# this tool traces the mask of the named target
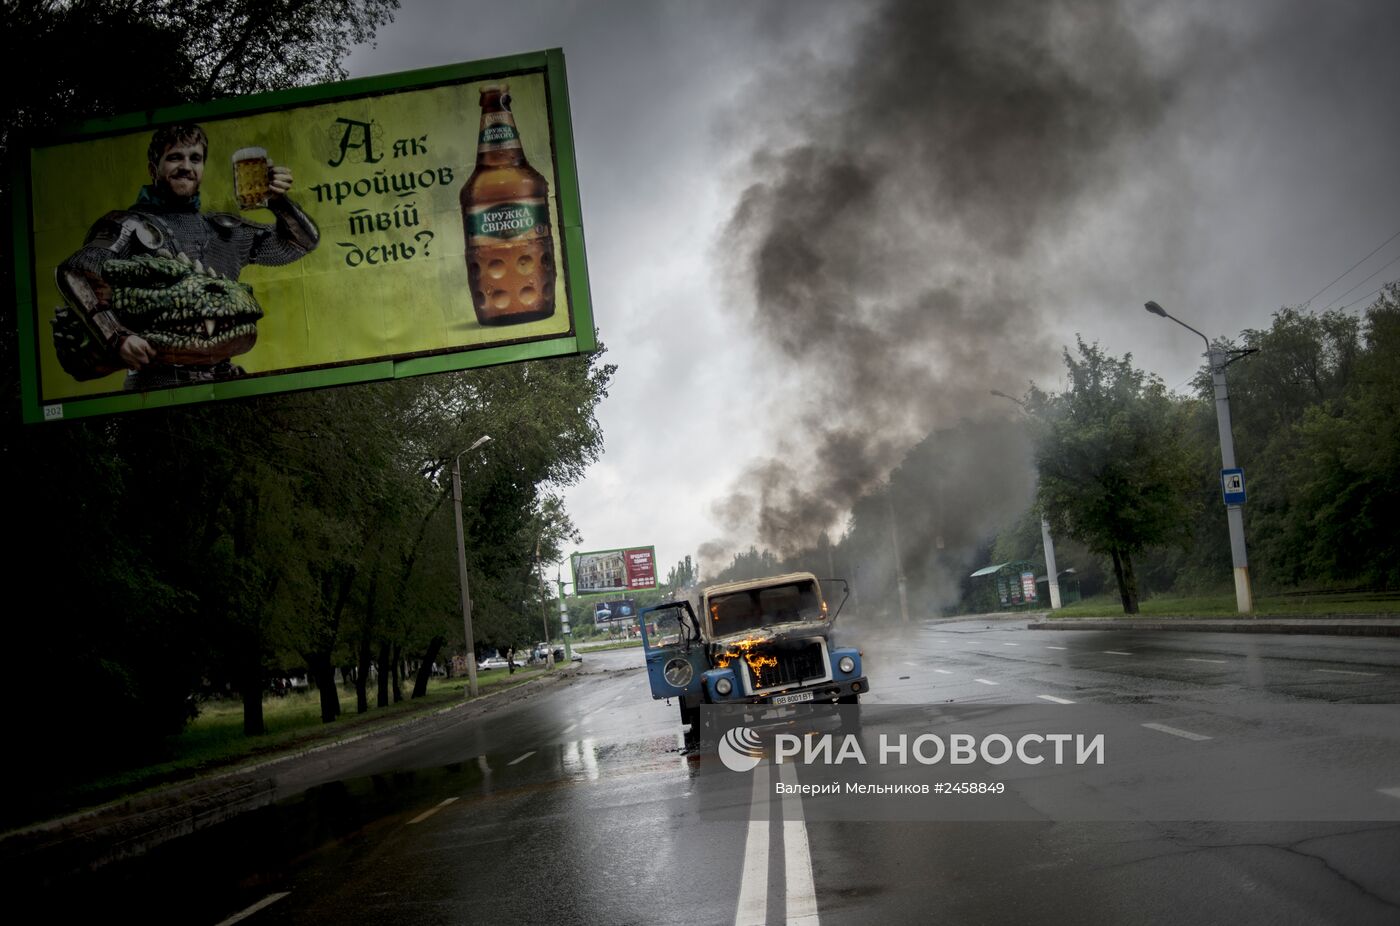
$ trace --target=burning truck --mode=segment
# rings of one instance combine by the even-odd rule
[[[640,617],[650,687],[654,699],[678,699],[682,724],[689,726],[693,738],[701,731],[701,704],[789,705],[807,703],[856,704],[868,687],[858,649],[831,645],[831,630],[837,614],[830,614],[818,579],[810,573],[795,573],[766,578],[700,587],[688,599],[666,602],[644,610]]]

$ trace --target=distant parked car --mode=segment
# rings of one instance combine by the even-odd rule
[[[538,661],[546,661],[550,648],[548,644],[544,643],[538,643],[534,651],[534,659]],[[563,661],[565,657],[565,649],[561,646],[553,646],[553,657],[556,662]]]
[[[483,671],[491,669],[500,669],[508,667],[508,660],[497,654],[488,657],[478,663],[478,669]]]

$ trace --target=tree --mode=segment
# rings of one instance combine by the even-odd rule
[[[1300,448],[1298,426],[1311,409],[1327,409],[1328,416],[1342,414],[1341,400],[1353,383],[1363,350],[1359,317],[1336,310],[1317,313],[1287,306],[1275,312],[1269,328],[1243,330],[1238,340],[1220,345],[1250,352],[1228,368],[1232,428],[1238,464],[1250,474],[1248,503],[1243,510],[1249,546],[1251,579],[1257,585],[1290,585],[1326,577],[1327,569],[1308,557],[1317,532],[1300,510],[1301,484],[1310,479],[1306,464],[1292,466]],[[1210,586],[1209,578],[1220,575],[1216,564],[1228,560],[1230,545],[1215,484],[1221,464],[1212,379],[1209,367],[1204,364],[1193,382],[1198,398],[1194,412],[1193,442],[1197,445],[1198,484],[1205,488],[1196,497],[1192,519],[1196,526],[1190,551],[1177,566],[1183,580],[1197,586]]]
[[[1310,406],[1289,433],[1293,451],[1284,461],[1284,476],[1293,498],[1286,518],[1290,534],[1297,537],[1299,552],[1307,574],[1319,578],[1394,587],[1400,583],[1400,534],[1394,515],[1400,504],[1400,284],[1391,283],[1365,314],[1365,349],[1355,360],[1356,371],[1340,397]]]
[[[1117,359],[1077,337],[1078,359],[1064,351],[1069,387],[1064,393],[1049,394],[1032,387],[1026,403],[1039,421],[1035,455],[1039,476],[1039,501],[1056,531],[1083,542],[1091,551],[1111,556],[1125,614],[1138,613],[1139,588],[1132,558],[1147,547],[1173,541],[1184,542],[1183,526],[1192,474],[1185,436],[1186,417],[1158,379],[1132,367],[1131,354]]]
[[[180,728],[191,712],[187,697],[201,679],[234,681],[261,697],[260,666],[270,647],[261,609],[279,578],[249,544],[249,525],[268,525],[277,471],[264,466],[277,455],[254,439],[228,443],[227,435],[247,435],[246,409],[192,410],[35,426],[22,424],[14,407],[0,426],[0,455],[7,484],[15,487],[11,518],[32,528],[11,566],[46,594],[45,619],[32,622],[15,642],[34,668],[34,682],[48,688],[58,659],[78,661],[84,681],[79,705],[47,702],[56,717],[87,716],[83,766],[139,751]],[[18,0],[6,4],[0,34],[9,77],[0,129],[0,154],[8,163],[30,138],[64,123],[343,76],[339,61],[351,44],[367,40],[388,18],[397,0],[189,0]],[[12,266],[0,262],[0,373],[13,406],[17,404],[19,375]],[[26,70],[35,61],[63,63],[36,81]],[[247,720],[250,732],[262,728],[255,708]],[[35,733],[52,720],[35,711]]]
[[[468,434],[495,433],[501,453],[466,501],[474,565],[488,591],[516,583],[537,546],[554,556],[573,528],[549,488],[574,482],[600,451],[602,439],[594,414],[614,369],[594,356],[517,364],[513,367],[40,426],[20,426],[17,410],[0,427],[0,460],[14,493],[12,519],[30,530],[11,567],[49,595],[42,619],[25,622],[14,641],[28,657],[19,683],[48,686],[57,665],[78,665],[88,684],[46,702],[58,717],[89,716],[83,763],[143,750],[182,727],[199,679],[243,693],[246,732],[259,733],[264,670],[305,661],[321,690],[323,720],[340,713],[333,671],[351,651],[371,647],[381,665],[408,647],[432,653],[460,629],[442,469]],[[2,39],[13,67],[30,58],[65,63],[49,80],[10,80],[0,154],[10,155],[32,134],[81,119],[341,77],[343,53],[388,20],[397,0],[191,0],[178,6],[166,0],[24,0],[6,6]],[[13,400],[18,397],[13,288],[4,263],[0,313],[6,331],[0,365]],[[55,719],[36,709],[20,731],[38,736]],[[140,61],[122,80],[112,80],[114,61]]]
[[[681,591],[696,584],[698,577],[690,555],[687,555],[668,570],[665,586],[671,596],[679,595]]]

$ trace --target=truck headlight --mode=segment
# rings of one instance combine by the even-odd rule
[[[848,656],[842,656],[838,663],[839,670],[843,673],[849,674],[854,671],[855,665],[853,658]]]
[[[715,689],[716,693],[722,696],[726,696],[730,695],[733,689],[733,682],[727,677],[721,677],[715,681]]]

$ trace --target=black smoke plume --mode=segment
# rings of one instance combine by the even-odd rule
[[[1119,6],[1094,0],[1026,0],[1019,2],[891,0],[878,7],[855,39],[855,56],[843,65],[807,63],[772,79],[774,88],[804,88],[811,102],[792,112],[788,94],[756,99],[744,127],[769,126],[773,141],[751,160],[753,177],[732,215],[723,247],[745,270],[741,305],[752,306],[751,329],[800,384],[804,401],[766,459],[754,461],[714,509],[729,536],[701,550],[711,575],[734,547],[755,541],[785,556],[814,545],[822,533],[839,527],[859,497],[879,484],[912,446],[933,431],[971,417],[1015,414],[989,390],[1021,391],[1030,379],[1058,368],[1060,345],[1042,330],[1035,293],[1043,265],[1041,243],[1071,227],[1077,210],[1115,184],[1127,147],[1161,118],[1170,81],[1150,73],[1138,39]]]

